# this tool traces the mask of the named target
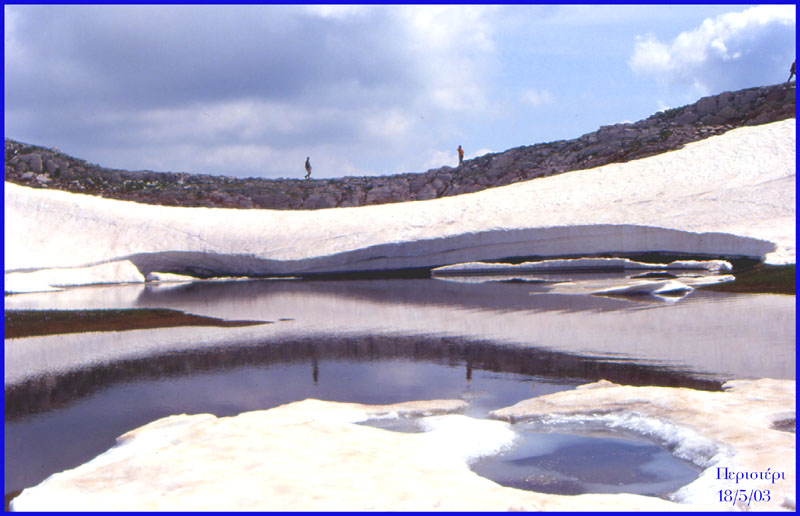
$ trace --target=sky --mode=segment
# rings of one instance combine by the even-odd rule
[[[466,159],[519,146],[577,138],[604,125],[642,120],[661,110],[691,104],[704,96],[787,81],[796,46],[796,5],[681,5],[4,5],[5,138],[48,147],[108,168],[198,173],[238,177],[303,178],[305,157],[310,157],[313,178],[387,175],[457,165],[457,145],[464,147]]]

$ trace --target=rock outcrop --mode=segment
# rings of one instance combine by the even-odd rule
[[[66,155],[56,150],[5,139],[5,180],[21,185],[63,190],[143,203],[173,206],[286,209],[315,209],[371,205],[446,197],[556,174],[644,158],[680,148],[687,143],[723,133],[737,127],[762,124],[795,117],[795,83],[785,83],[771,86],[758,87],[706,97],[691,105],[658,113],[638,122],[606,126],[576,139],[525,146],[468,160],[459,168],[443,167],[425,172],[373,177],[348,177],[333,179],[288,179],[240,178],[167,172],[112,170]]]

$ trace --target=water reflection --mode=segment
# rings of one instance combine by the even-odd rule
[[[368,363],[377,361],[398,360],[419,364],[430,363],[461,369],[464,382],[471,382],[475,370],[537,378],[556,383],[578,384],[602,379],[633,385],[678,386],[709,390],[718,389],[722,382],[696,375],[692,372],[638,364],[632,361],[599,359],[543,350],[500,346],[485,342],[469,342],[462,339],[429,337],[363,336],[358,338],[329,335],[289,341],[265,342],[260,345],[230,345],[99,364],[61,374],[35,377],[5,387],[5,421],[12,421],[29,415],[58,409],[113,385],[146,379],[154,381],[213,372],[233,372],[242,367],[264,367],[289,364],[308,364],[309,382],[317,386],[321,372],[326,375],[325,364],[332,362]],[[381,386],[373,386],[377,390],[389,390]]]
[[[549,291],[552,287],[524,282],[501,282],[477,284],[432,280],[380,280],[372,281],[258,281],[223,283],[192,283],[187,285],[84,288],[44,295],[13,296],[7,299],[7,308],[170,308],[221,319],[274,321],[278,324],[241,328],[140,332],[136,335],[102,334],[71,339],[66,336],[6,342],[6,384],[72,369],[82,369],[103,362],[113,362],[235,343],[252,345],[333,336],[361,337],[378,335],[431,336],[488,342],[501,346],[532,348],[588,357],[623,360],[693,372],[721,379],[740,378],[794,378],[795,305],[793,296],[767,295],[741,295],[696,291],[674,303],[663,303],[644,296],[620,298]]]
[[[37,483],[55,471],[76,466],[112,446],[117,435],[169,414],[208,412],[223,416],[308,398],[383,404],[420,399],[461,398],[470,400],[470,415],[478,416],[520,400],[601,379],[636,385],[684,386],[713,390],[729,378],[794,378],[795,305],[791,296],[739,295],[695,291],[673,304],[645,298],[614,298],[594,296],[542,281],[505,280],[494,283],[464,283],[426,279],[350,281],[255,281],[75,288],[63,292],[6,297],[6,309],[38,309],[169,308],[222,319],[271,321],[276,324],[237,328],[176,328],[22,338],[5,341],[5,493]]]
[[[208,413],[223,416],[264,409],[307,398],[375,404],[385,404],[427,399],[464,399],[469,401],[468,416],[483,417],[489,411],[527,398],[572,388],[583,380],[494,372],[473,367],[470,380],[465,377],[465,365],[445,353],[430,361],[424,358],[427,348],[406,340],[380,341],[331,342],[320,348],[311,341],[244,349],[236,348],[120,363],[54,377],[47,377],[6,388],[5,455],[5,493],[38,483],[51,474],[84,463],[114,445],[115,438],[130,430],[169,415]],[[407,358],[406,347],[416,349],[419,359]],[[343,345],[348,349],[339,352],[335,348]]]
[[[600,435],[581,435],[553,433],[533,433],[522,430],[521,442],[511,450],[498,455],[486,458],[471,466],[475,472],[505,486],[553,494],[572,495],[587,493],[629,493],[666,498],[671,493],[696,479],[700,470],[692,464],[676,459],[665,449],[642,438],[614,434]]]

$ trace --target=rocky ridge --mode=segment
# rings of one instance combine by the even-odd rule
[[[677,149],[688,143],[723,133],[737,127],[763,124],[796,117],[795,83],[783,84],[751,88],[702,98],[694,104],[657,113],[642,121],[606,126],[572,140],[565,140],[519,147],[465,161],[461,168],[443,167],[425,172],[369,177],[348,177],[332,179],[291,179],[239,178],[171,172],[129,171],[104,168],[64,154],[56,150],[5,139],[5,180],[30,187],[55,189],[151,204],[178,206],[285,209],[315,209],[358,206],[431,199],[473,192],[536,178],[638,159]]]

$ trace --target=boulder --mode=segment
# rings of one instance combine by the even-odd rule
[[[430,184],[426,184],[421,188],[417,192],[413,194],[415,200],[424,200],[435,199],[437,196],[437,192],[435,188]]]
[[[699,116],[703,116],[708,115],[715,112],[717,108],[717,102],[716,97],[704,97],[697,102],[694,107]]]
[[[313,193],[304,201],[303,206],[304,209],[320,209],[336,207],[337,201],[335,197],[331,193],[325,192],[319,192],[317,193]]]
[[[43,167],[42,158],[40,154],[36,153],[32,153],[22,156],[20,156],[19,159],[27,164],[32,171],[36,173],[42,173]]]
[[[365,205],[380,204],[391,202],[396,199],[395,198],[391,189],[389,186],[379,186],[368,191],[367,191],[364,203]]]

